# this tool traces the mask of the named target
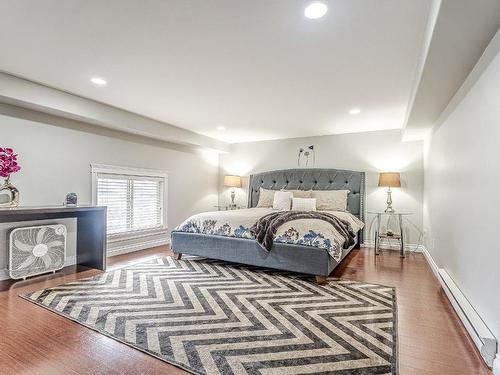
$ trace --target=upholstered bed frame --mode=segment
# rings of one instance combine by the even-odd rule
[[[178,232],[173,232],[171,238],[171,249],[178,254],[187,254],[239,263],[285,270],[315,275],[319,283],[326,282],[326,278],[340,262],[335,261],[326,250],[313,247],[291,244],[275,243],[270,253],[264,250],[254,240],[194,233]],[[349,190],[347,210],[364,222],[365,180],[365,172],[334,169],[289,169],[264,172],[252,175],[249,180],[248,203],[249,208],[256,207],[259,197],[260,187],[275,190],[285,189],[290,190]],[[355,247],[359,247],[363,238],[362,231],[359,231],[357,245],[343,251],[342,259]]]

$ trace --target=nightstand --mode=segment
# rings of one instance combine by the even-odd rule
[[[399,241],[400,245],[400,254],[403,259],[405,256],[405,252],[404,245],[405,247],[404,228],[403,217],[406,216],[411,215],[411,213],[403,212],[388,212],[381,211],[377,212],[368,212],[368,214],[372,214],[376,216],[375,220],[377,220],[375,236],[375,254],[378,255],[379,254],[380,240],[391,240],[393,239]],[[390,218],[395,216],[397,219],[399,227],[399,233],[393,233],[387,230],[385,232],[381,232],[382,217],[387,215],[387,222],[389,222]]]

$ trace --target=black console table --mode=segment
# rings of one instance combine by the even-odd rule
[[[76,248],[77,264],[102,270],[106,270],[106,219],[107,211],[106,207],[98,206],[84,206],[70,207],[60,206],[58,207],[20,207],[4,209],[0,209],[0,223],[11,223],[27,221],[48,220],[52,220],[67,218],[77,218],[77,241]]]

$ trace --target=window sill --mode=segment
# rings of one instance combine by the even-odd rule
[[[107,235],[108,243],[118,242],[141,238],[148,237],[156,235],[167,234],[168,228],[166,227],[157,228],[144,230],[132,231],[134,232],[116,233]]]

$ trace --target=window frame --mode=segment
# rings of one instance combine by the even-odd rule
[[[112,240],[118,241],[145,237],[162,233],[166,233],[168,229],[167,215],[168,189],[168,172],[164,170],[130,167],[90,163],[91,171],[91,175],[92,205],[97,205],[97,184],[98,174],[108,174],[128,176],[141,176],[145,177],[158,178],[162,180],[163,190],[160,199],[160,205],[162,212],[162,226],[157,228],[153,228],[137,230],[119,233],[107,234],[108,240],[114,241]]]

